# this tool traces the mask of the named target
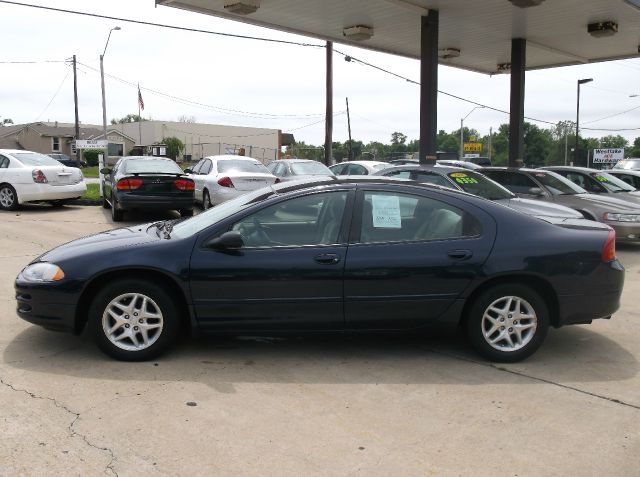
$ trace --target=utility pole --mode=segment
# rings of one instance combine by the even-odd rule
[[[568,131],[569,130],[565,129],[565,142],[564,161],[564,165],[567,166],[568,154]]]
[[[353,160],[352,151],[352,139],[351,135],[350,118],[350,113],[349,109],[348,96],[346,99],[347,116],[348,122],[348,134],[349,138],[348,155],[348,160],[351,161]]]
[[[75,138],[76,142],[80,137],[79,130],[79,118],[78,107],[77,84],[76,57],[75,53],[73,56],[73,63],[74,85],[74,94],[75,116]],[[76,145],[76,164],[79,168],[81,163],[80,150]]]
[[[489,161],[491,161],[492,153],[492,128],[491,126],[489,132],[488,151],[488,157]]]
[[[331,165],[332,157],[332,138],[333,116],[332,96],[333,98],[332,64],[333,42],[327,40],[326,45],[326,101],[325,134],[325,152],[324,161],[327,166]]]

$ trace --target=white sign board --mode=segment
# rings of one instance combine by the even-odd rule
[[[107,140],[75,140],[76,148],[81,149],[94,148],[98,149],[107,147]]]
[[[624,148],[611,148],[607,149],[593,149],[593,163],[615,163],[620,160],[624,159]]]

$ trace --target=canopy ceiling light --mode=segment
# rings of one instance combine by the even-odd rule
[[[362,41],[370,39],[373,35],[373,28],[368,26],[362,25],[354,25],[354,26],[343,28],[343,36],[348,39],[354,41]]]
[[[541,4],[544,0],[508,0],[515,6],[521,8],[525,8],[537,6]]]
[[[460,56],[460,49],[456,48],[444,48],[438,50],[438,56],[442,59],[447,59],[456,58]]]
[[[599,22],[588,24],[587,29],[588,33],[595,37],[606,37],[611,36],[618,32],[618,23],[611,21],[605,21],[603,22]]]
[[[240,15],[246,15],[254,13],[257,11],[260,5],[260,0],[245,0],[239,1],[235,0],[231,0],[224,3],[224,9],[228,12]]]

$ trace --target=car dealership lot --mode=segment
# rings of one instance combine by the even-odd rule
[[[457,337],[378,337],[261,339],[235,338],[184,340],[176,350],[151,363],[120,363],[105,356],[85,338],[50,332],[20,320],[16,314],[12,281],[21,268],[40,253],[69,240],[113,227],[108,211],[98,207],[67,207],[32,206],[0,214],[0,300],[2,323],[0,330],[0,475],[67,473],[89,475],[232,475],[567,475],[637,475],[640,464],[640,321],[635,307],[640,289],[640,244],[618,245],[618,253],[627,270],[621,310],[609,321],[551,331],[540,351],[526,361],[511,365],[492,365],[481,360]],[[140,222],[176,216],[177,214],[128,216]]]

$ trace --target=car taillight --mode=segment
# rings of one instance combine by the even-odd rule
[[[47,183],[48,181],[46,177],[42,171],[37,169],[32,171],[32,177],[34,182],[39,183]]]
[[[125,178],[118,181],[116,187],[119,190],[135,190],[141,187],[142,183],[143,183],[142,179],[133,178],[129,179]]]
[[[604,244],[601,254],[601,258],[603,262],[607,263],[612,261],[616,259],[615,240],[615,230],[609,230],[608,236]]]
[[[174,181],[174,186],[178,189],[184,191],[191,191],[195,190],[195,185],[193,181],[191,180],[182,179],[178,179]]]
[[[229,177],[224,177],[218,180],[218,184],[224,187],[234,188],[234,187],[233,183]]]

